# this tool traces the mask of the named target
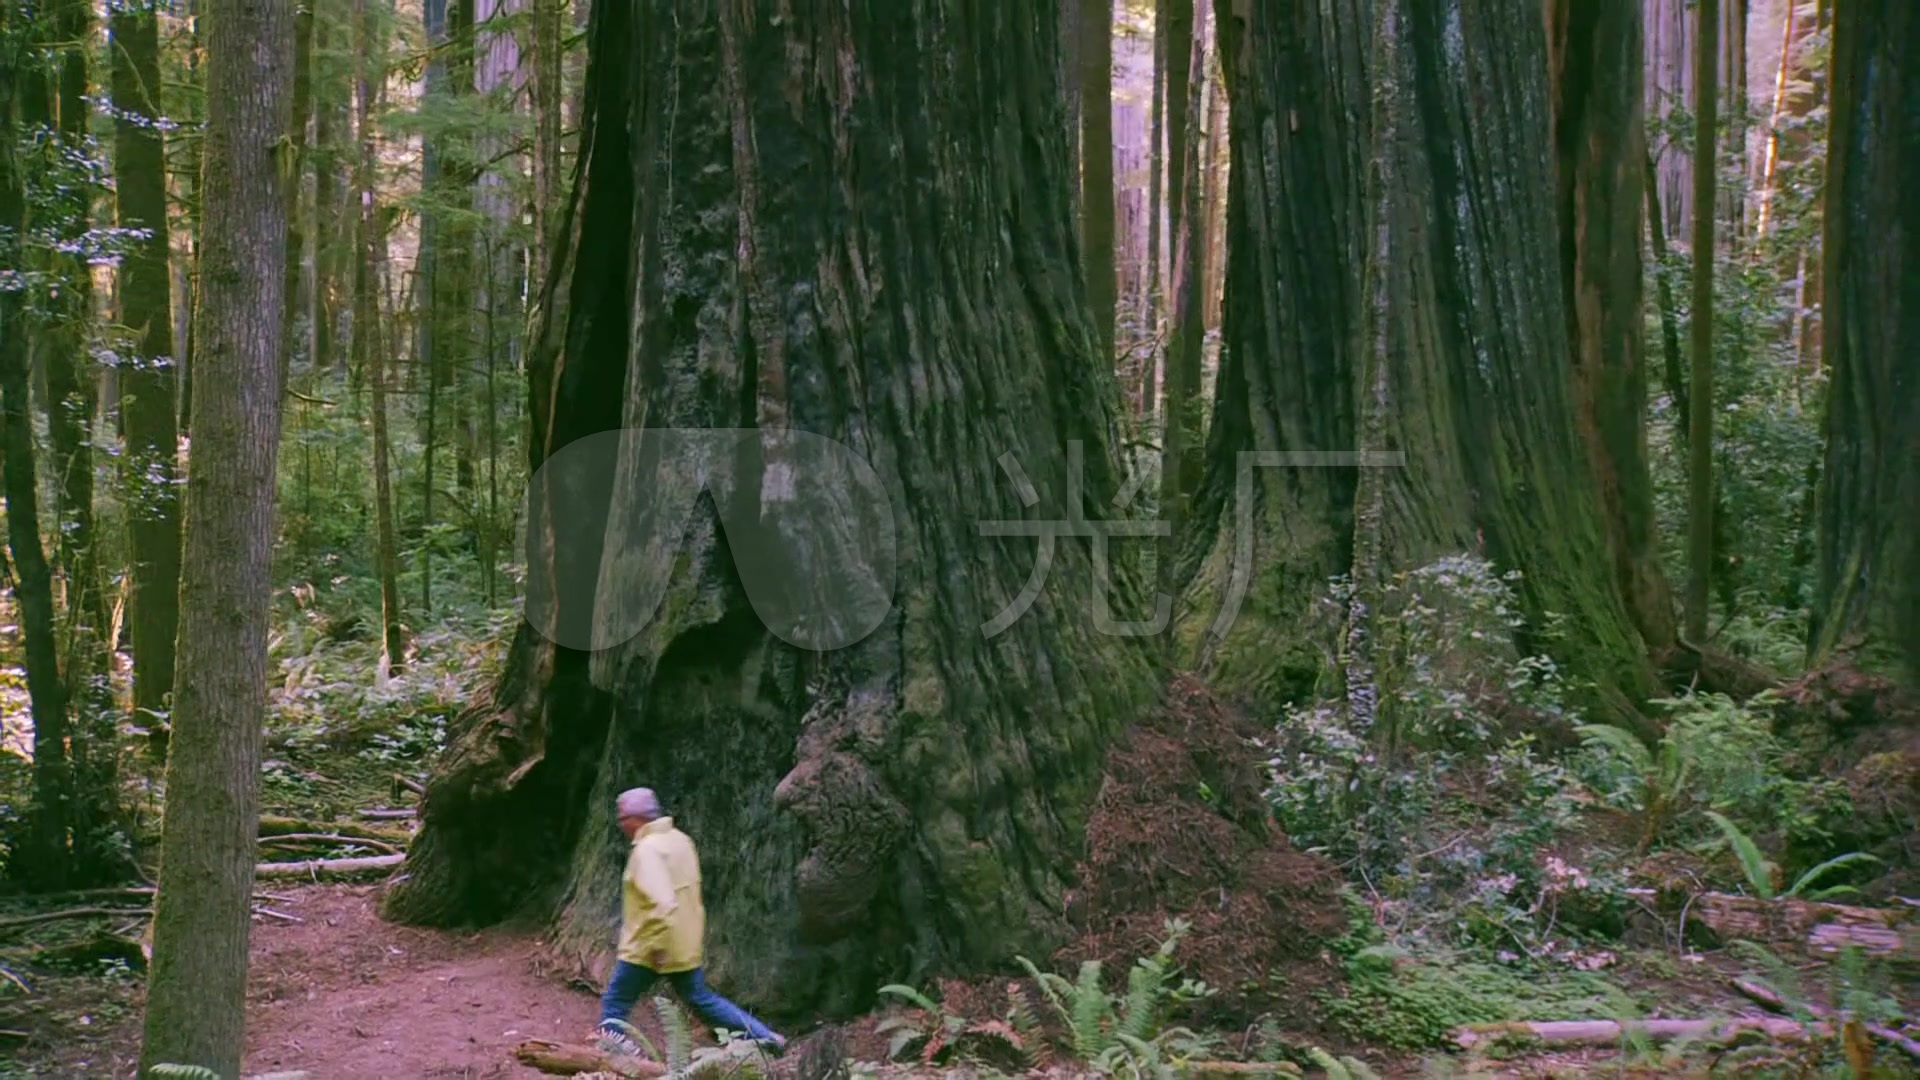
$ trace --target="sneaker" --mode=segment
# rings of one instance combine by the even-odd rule
[[[600,1028],[595,1031],[596,1036],[594,1043],[595,1048],[611,1055],[641,1057],[641,1050],[635,1042],[623,1034],[608,1028]]]
[[[788,1041],[786,1037],[774,1032],[771,1037],[763,1039],[757,1041],[757,1045],[771,1056],[778,1058],[783,1055],[787,1047]]]

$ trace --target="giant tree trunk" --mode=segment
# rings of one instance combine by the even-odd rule
[[[1117,302],[1117,270],[1115,250],[1115,198],[1113,162],[1112,49],[1113,0],[1079,0],[1082,171],[1081,230],[1088,295],[1104,363],[1112,366]]]
[[[34,797],[26,849],[16,856],[10,870],[39,888],[62,888],[69,871],[68,833],[72,812],[72,779],[66,744],[66,710],[58,663],[50,571],[41,542],[36,497],[37,482],[29,394],[28,330],[24,289],[0,287],[0,450],[13,595],[21,616],[30,709],[34,731]],[[27,203],[18,150],[21,93],[45,95],[45,81],[24,69],[21,34],[0,11],[0,244],[0,267],[26,266]],[[44,112],[44,103],[30,111]]]
[[[1205,224],[1202,202],[1202,124],[1207,52],[1204,31],[1207,0],[1175,0],[1169,40],[1169,202],[1171,213],[1172,315],[1166,358],[1165,402],[1160,479],[1160,509],[1169,529],[1158,564],[1161,585],[1173,583],[1177,564],[1172,552],[1188,515],[1187,502],[1198,488],[1205,468],[1200,441],[1204,404],[1201,383],[1204,332],[1201,296],[1205,259]]]
[[[204,154],[205,227],[199,290],[197,367],[204,391],[193,398],[193,445],[188,481],[179,692],[170,758],[140,1074],[161,1063],[203,1066],[229,1078],[240,1075],[258,803],[257,780],[266,688],[276,464],[282,398],[278,379],[287,220],[279,148],[289,121],[293,31],[289,5],[238,0],[210,0],[207,23],[208,116]]]
[[[1089,553],[1071,538],[1056,548],[1043,594],[1020,618],[987,625],[1018,597],[1037,552],[1029,538],[983,539],[981,519],[1059,516],[1065,494],[1091,515],[1118,487],[1110,454],[1112,385],[1077,277],[1054,5],[874,4],[766,19],[752,5],[659,3],[594,5],[582,170],[536,348],[557,354],[557,378],[531,524],[529,615],[491,701],[463,718],[425,801],[425,822],[389,913],[427,923],[497,918],[524,908],[557,913],[556,947],[595,962],[610,950],[622,846],[609,812],[615,792],[637,782],[654,786],[703,850],[712,979],[767,1011],[858,1009],[882,982],[1038,953],[1065,932],[1062,902],[1107,743],[1151,695],[1150,669],[1136,639],[1099,636]],[[699,479],[646,470],[641,438],[604,431],[762,428],[716,468],[713,500],[695,502]],[[848,446],[864,467],[809,451],[815,469],[797,469],[787,430]],[[1109,592],[1125,618],[1139,584],[1121,576]],[[1085,443],[1085,489],[1066,472],[1072,441]],[[837,616],[804,628],[786,617],[801,609]]]
[[[1444,553],[1477,552],[1525,574],[1521,594],[1530,614],[1559,613],[1580,629],[1560,646],[1573,672],[1592,681],[1607,713],[1630,718],[1633,699],[1655,690],[1654,674],[1617,588],[1578,416],[1572,365],[1541,363],[1539,358],[1571,355],[1559,281],[1546,42],[1540,6],[1519,0],[1472,7],[1400,3],[1380,13],[1355,0],[1309,14],[1238,2],[1222,12],[1221,47],[1227,67],[1233,144],[1223,359],[1208,446],[1208,470],[1181,553],[1180,580],[1192,579],[1183,637],[1224,684],[1256,688],[1279,700],[1313,694],[1325,660],[1298,628],[1306,606],[1333,574],[1412,567]],[[1404,467],[1388,468],[1377,491],[1378,520],[1358,535],[1354,460],[1278,468],[1240,457],[1246,451],[1356,452],[1366,450],[1405,453]],[[1394,109],[1396,136],[1379,148],[1388,182],[1376,201],[1383,234],[1371,234],[1366,193],[1376,82]],[[1398,26],[1402,69],[1372,71],[1376,19]],[[1384,247],[1377,298],[1361,290],[1367,260]],[[1385,566],[1355,567],[1356,542],[1364,539]],[[1384,360],[1377,383],[1367,380],[1375,355]],[[1384,340],[1362,337],[1371,324]]]
[[[1892,672],[1905,654],[1911,684],[1920,684],[1920,514],[1920,246],[1920,203],[1912,194],[1920,183],[1920,137],[1913,120],[1920,115],[1920,10],[1901,0],[1847,0],[1834,13],[1831,122],[1825,211],[1823,349],[1830,375],[1825,454],[1817,520],[1818,576],[1812,612],[1811,655],[1816,664],[1846,656],[1863,668]]]
[[[1152,0],[1154,16],[1152,93],[1149,162],[1149,187],[1147,204],[1148,236],[1146,282],[1142,304],[1149,344],[1142,377],[1141,416],[1150,418],[1157,409],[1162,349],[1159,340],[1163,296],[1161,262],[1164,207],[1163,199],[1164,145],[1166,104],[1167,6],[1169,0]]]
[[[147,231],[122,259],[120,269],[121,321],[138,335],[135,355],[122,357],[120,410],[125,438],[123,477],[131,552],[131,634],[133,650],[133,693],[136,721],[153,731],[155,749],[165,752],[166,716],[173,684],[181,544],[176,475],[175,375],[166,183],[162,129],[151,121],[163,115],[155,90],[161,85],[157,22],[151,4],[129,2],[111,7],[112,98],[116,110],[114,156],[119,227]]]
[[[1655,650],[1674,644],[1676,630],[1671,589],[1660,566],[1645,425],[1647,382],[1642,353],[1644,326],[1641,227],[1646,158],[1642,85],[1644,64],[1640,8],[1634,3],[1594,4],[1556,0],[1549,10],[1563,302],[1573,365],[1577,420],[1598,489],[1616,581],[1642,639]]]

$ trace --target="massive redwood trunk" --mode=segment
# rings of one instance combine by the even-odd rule
[[[1351,571],[1362,582],[1452,552],[1478,552],[1525,574],[1522,595],[1531,614],[1558,613],[1577,629],[1556,645],[1576,674],[1592,682],[1604,710],[1626,717],[1633,699],[1654,689],[1654,674],[1618,589],[1580,426],[1571,364],[1542,361],[1570,355],[1555,210],[1546,35],[1540,4],[1517,0],[1486,4],[1347,1],[1305,10],[1241,1],[1220,12],[1233,142],[1224,346],[1204,484],[1181,553],[1180,579],[1192,581],[1182,619],[1187,646],[1228,685],[1256,687],[1280,700],[1312,694],[1324,660],[1298,629],[1303,608],[1331,575]],[[1363,507],[1360,468],[1267,466],[1242,451],[1356,452],[1404,453],[1404,464],[1374,475]],[[1220,612],[1233,609],[1236,556],[1245,570],[1238,618],[1214,632]],[[1376,71],[1376,46],[1387,46],[1395,64]]]
[[[1151,696],[1151,673],[1138,640],[1100,634],[1089,547],[1071,536],[1054,545],[1044,590],[1021,618],[986,626],[1020,595],[1043,540],[981,533],[983,519],[1064,517],[1066,498],[1097,518],[1119,486],[1110,461],[1113,387],[1078,280],[1055,5],[928,3],[812,7],[774,20],[743,4],[594,4],[582,158],[534,357],[555,359],[551,411],[535,424],[547,464],[534,504],[528,608],[545,632],[523,627],[492,701],[465,716],[427,794],[424,828],[388,910],[400,918],[443,923],[551,911],[559,950],[595,965],[610,952],[622,844],[608,813],[616,791],[652,785],[703,851],[712,980],[767,1011],[857,1009],[887,980],[1040,953],[1066,931],[1062,900],[1107,744]],[[721,489],[695,502],[698,486],[621,429],[762,429],[712,464]],[[873,472],[832,473],[826,439],[844,445]],[[1084,443],[1085,487],[1069,486],[1069,442]],[[1123,577],[1112,586],[1117,619],[1140,590]],[[845,603],[871,587],[892,607]],[[780,615],[828,615],[810,627]]]
[[[1911,682],[1920,683],[1920,447],[1920,202],[1914,195],[1920,167],[1920,10],[1904,0],[1850,0],[1837,6],[1834,19],[1831,122],[1825,211],[1823,348],[1831,378],[1826,425],[1827,445],[1818,510],[1818,577],[1812,615],[1811,659],[1820,664],[1845,655],[1859,666],[1891,672],[1905,656]]]
[[[1646,151],[1642,89],[1644,65],[1641,8],[1633,3],[1593,4],[1570,0],[1555,0],[1549,9],[1562,289],[1574,375],[1576,417],[1599,493],[1616,580],[1642,638],[1655,650],[1674,644],[1676,633],[1672,592],[1660,565],[1645,423],[1647,384],[1642,345],[1645,329],[1641,243]]]

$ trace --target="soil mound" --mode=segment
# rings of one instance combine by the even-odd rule
[[[1077,938],[1055,957],[1064,966],[1092,958],[1101,961],[1113,986],[1137,959],[1154,951],[1165,937],[1168,918],[1185,919],[1192,929],[1174,955],[1185,978],[1203,980],[1218,992],[1199,1007],[1208,1023],[1237,1024],[1267,1012],[1284,1022],[1306,1020],[1310,989],[1337,979],[1337,970],[1325,957],[1323,945],[1346,929],[1338,871],[1328,860],[1294,851],[1266,807],[1264,762],[1252,742],[1265,730],[1189,677],[1172,682],[1164,706],[1109,752],[1104,780],[1088,825],[1088,852],[1067,908]]]

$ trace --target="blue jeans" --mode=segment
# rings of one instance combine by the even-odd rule
[[[773,1031],[756,1018],[709,987],[699,967],[687,971],[671,973],[664,976],[687,1005],[712,1027],[735,1032],[743,1031],[755,1040],[774,1040],[778,1038]],[[611,1020],[625,1021],[639,998],[648,991],[660,975],[649,968],[618,960],[601,1001],[601,1025],[606,1028]]]

